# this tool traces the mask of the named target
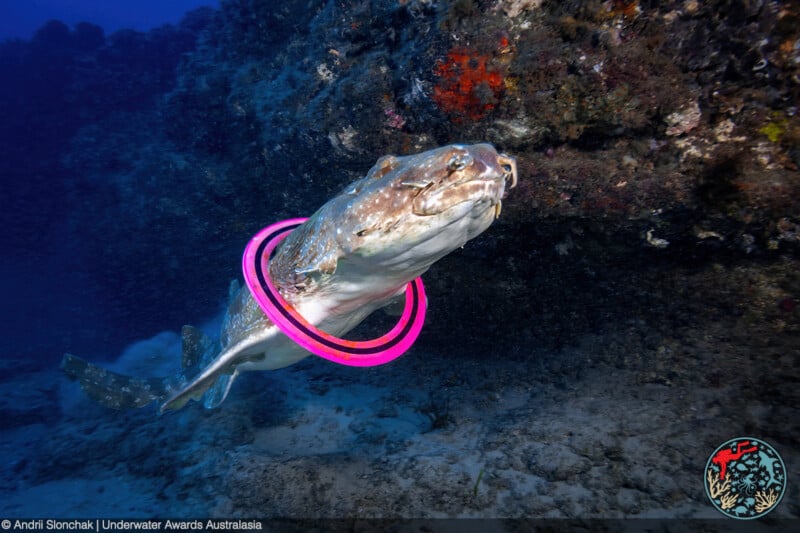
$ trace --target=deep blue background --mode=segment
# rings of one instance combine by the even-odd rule
[[[145,0],[102,2],[55,0],[0,0],[0,155],[0,341],[0,357],[35,359],[51,365],[65,350],[92,356],[114,357],[126,343],[181,324],[142,321],[137,310],[116,293],[100,286],[90,267],[97,250],[86,249],[85,240],[75,231],[73,214],[88,203],[103,202],[102,196],[64,167],[64,159],[78,130],[116,111],[135,111],[148,108],[175,84],[175,69],[183,54],[192,49],[204,19],[181,20],[187,8],[218,3],[212,0]],[[140,32],[119,32],[131,26]],[[144,33],[156,25],[162,29]],[[147,266],[130,265],[131,270]]]
[[[0,0],[0,40],[11,38],[29,39],[37,29],[50,19],[57,19],[70,26],[84,21],[99,25],[108,34],[120,29],[126,28],[144,31],[163,24],[179,22],[184,13],[199,6],[207,6],[218,7],[218,0],[35,0]]]

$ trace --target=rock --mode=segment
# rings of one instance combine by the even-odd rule
[[[541,445],[532,446],[528,463],[528,469],[533,473],[551,482],[569,480],[587,472],[593,467],[590,460],[575,454],[568,448],[557,444]]]

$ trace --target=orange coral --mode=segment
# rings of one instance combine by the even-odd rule
[[[437,62],[432,72],[441,79],[434,88],[432,97],[438,106],[449,115],[454,122],[459,122],[466,118],[478,121],[487,112],[494,108],[504,86],[502,74],[488,67],[489,56],[479,54],[467,48],[454,48],[448,52],[445,60]]]
[[[633,20],[642,12],[638,0],[629,1],[623,0],[610,0],[604,3],[605,13],[601,13],[600,18],[614,18],[621,16],[626,20]]]

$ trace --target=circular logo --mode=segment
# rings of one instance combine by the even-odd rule
[[[729,440],[720,445],[710,456],[705,467],[705,490],[710,501],[719,511],[729,517],[737,519],[754,519],[764,516],[778,505],[784,495],[786,487],[786,469],[783,460],[774,448],[762,440],[748,437],[742,437]]]

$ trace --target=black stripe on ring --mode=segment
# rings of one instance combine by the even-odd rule
[[[354,347],[343,345],[319,335],[314,331],[308,329],[289,312],[269,288],[266,282],[266,276],[262,269],[262,263],[261,258],[267,245],[279,234],[288,230],[292,230],[302,224],[298,223],[278,229],[266,237],[259,245],[256,251],[255,264],[256,275],[263,292],[267,295],[274,307],[278,309],[282,316],[307,336],[328,347],[341,351],[359,355],[371,355],[388,349],[394,346],[407,336],[417,316],[419,309],[419,295],[416,283],[412,283],[412,307],[410,319],[406,323],[400,333],[379,346],[369,347]]]

